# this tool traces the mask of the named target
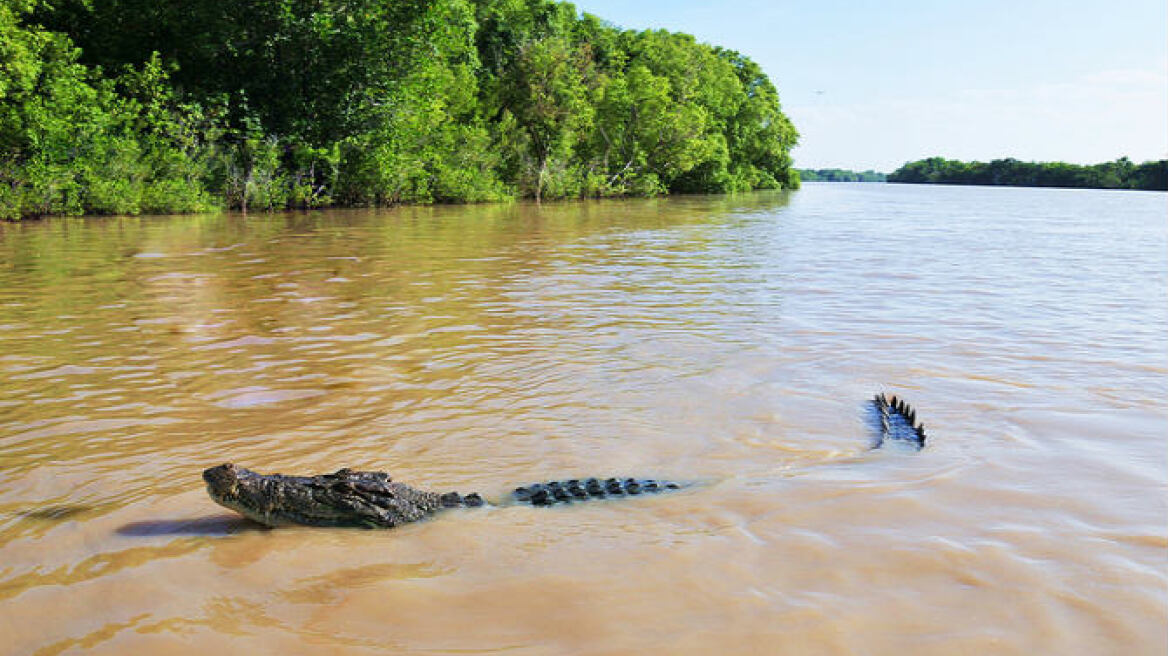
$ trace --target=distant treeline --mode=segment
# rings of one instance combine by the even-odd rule
[[[887,179],[885,174],[872,170],[868,170],[860,172],[834,168],[826,169],[797,169],[802,181],[854,182],[883,182]]]
[[[929,183],[971,185],[987,185],[1162,190],[1168,190],[1168,160],[1151,161],[1136,165],[1125,157],[1115,161],[1092,165],[1080,165],[1057,162],[1023,162],[1013,159],[1002,159],[989,162],[965,162],[936,157],[908,163],[887,176],[887,182],[906,183]]]
[[[228,207],[265,209],[499,200],[517,197],[556,198],[731,191],[798,186],[789,155],[799,136],[781,108],[777,90],[758,65],[737,52],[700,43],[691,36],[663,31],[626,31],[553,0],[227,0],[0,0],[0,219],[49,214],[172,212]]]

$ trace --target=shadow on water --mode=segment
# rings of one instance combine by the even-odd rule
[[[179,520],[158,520],[134,522],[123,525],[115,531],[120,535],[134,537],[179,536],[220,536],[251,531],[265,531],[270,529],[263,525],[238,516],[225,515]]]
[[[218,536],[250,531],[269,531],[268,527],[237,515],[220,515],[188,519],[170,520],[153,520],[128,523],[115,530],[120,535],[135,537],[168,536]],[[96,506],[78,505],[57,505],[14,513],[19,517],[30,520],[59,521],[75,520],[96,510]]]

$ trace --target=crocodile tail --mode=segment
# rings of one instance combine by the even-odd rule
[[[440,501],[443,508],[466,507],[479,507],[485,505],[485,501],[481,495],[477,493],[471,493],[464,495],[457,492],[450,492],[440,495]]]
[[[651,479],[619,478],[589,478],[543,482],[515,488],[512,495],[517,502],[537,506],[543,506],[610,497],[636,496],[643,494],[653,494],[665,491],[680,489],[682,485],[674,482]]]
[[[872,403],[879,417],[880,429],[880,436],[874,447],[879,449],[886,440],[899,440],[906,441],[914,445],[918,450],[924,447],[926,440],[924,424],[918,421],[915,409],[905,401],[893,395],[888,397],[883,393],[879,393],[873,398]]]

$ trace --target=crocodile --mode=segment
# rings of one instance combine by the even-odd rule
[[[345,468],[332,473],[312,476],[291,476],[280,474],[260,474],[230,462],[204,470],[203,475],[209,496],[219,504],[235,511],[254,521],[272,527],[297,524],[313,526],[389,528],[424,519],[446,508],[484,506],[486,502],[480,494],[440,493],[420,489],[395,481],[385,472],[356,471]],[[609,497],[635,496],[679,489],[684,486],[677,482],[629,478],[589,478],[545,482],[516,488],[511,495],[512,502],[541,506]]]
[[[217,503],[261,524],[271,527],[294,525],[334,527],[390,528],[424,519],[446,509],[488,505],[479,493],[437,492],[423,490],[395,481],[385,472],[342,469],[332,473],[309,476],[258,473],[230,462],[205,469],[203,476],[209,496]],[[558,480],[516,487],[505,503],[549,506],[593,499],[647,495],[681,489],[687,484],[664,480],[612,477]],[[919,450],[925,443],[925,429],[916,419],[915,410],[901,399],[880,393],[872,401],[872,408],[879,420],[879,435],[872,448],[878,448],[890,440],[907,443]]]

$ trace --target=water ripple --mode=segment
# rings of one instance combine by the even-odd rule
[[[1163,642],[1166,466],[1162,438],[1168,421],[1168,247],[1161,194],[860,185],[810,185],[796,194],[247,216],[133,217],[0,225],[0,613],[4,637],[27,651],[99,646],[125,653],[245,644],[257,647],[442,651],[499,644],[529,651],[774,651],[904,652],[919,651],[1102,653]],[[498,500],[515,484],[581,474],[654,476],[700,483],[677,497],[544,509],[502,507],[454,513],[392,532],[264,531],[224,515],[202,492],[200,469],[227,460],[286,474],[369,467],[430,489],[478,490]],[[923,453],[870,452],[863,401],[879,390],[908,395],[931,432]]]

